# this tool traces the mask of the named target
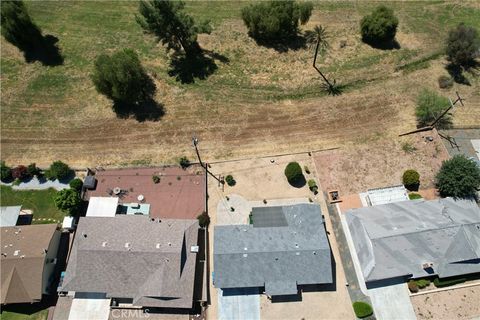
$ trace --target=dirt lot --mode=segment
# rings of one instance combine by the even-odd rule
[[[248,200],[279,199],[302,198],[311,198],[315,201],[321,201],[321,198],[316,198],[309,190],[307,186],[300,188],[295,188],[289,185],[284,175],[284,168],[289,161],[298,161],[302,167],[307,166],[312,173],[306,175],[307,180],[311,178],[316,179],[313,158],[307,154],[299,155],[247,160],[212,164],[212,172],[223,175],[232,174],[237,184],[233,187],[225,186],[225,190],[219,187],[217,182],[209,178],[209,213],[211,217],[211,222],[209,231],[210,241],[210,250],[213,250],[213,227],[216,222],[216,211],[218,202],[231,194],[241,195]],[[333,232],[328,236],[336,263],[336,291],[318,292],[303,292],[302,301],[279,303],[270,303],[266,297],[261,297],[260,314],[262,319],[350,319],[354,317],[349,296],[345,286],[345,278]],[[217,319],[217,289],[210,285],[211,304],[207,310],[209,319]],[[326,216],[326,224],[327,230],[332,230],[328,215],[322,206],[322,211]],[[213,266],[213,255],[210,253],[210,266]],[[334,304],[338,306],[333,310],[328,307]]]
[[[338,189],[344,195],[363,192],[368,189],[401,184],[403,172],[407,169],[415,169],[420,173],[420,189],[426,189],[434,187],[434,178],[443,161],[448,159],[448,154],[438,135],[434,131],[403,137],[399,137],[392,139],[381,139],[373,140],[366,144],[351,146],[332,151],[320,152],[315,155],[315,160],[321,184],[325,190]],[[404,151],[403,147],[405,143],[409,144],[411,152]],[[424,138],[430,135],[434,140],[430,142]]]
[[[205,80],[197,80],[191,84],[183,84],[168,75],[169,61],[164,49],[143,33],[134,18],[138,8],[137,2],[64,2],[32,1],[27,3],[29,11],[44,33],[56,36],[65,59],[64,65],[46,68],[38,63],[25,63],[21,53],[1,38],[1,101],[1,131],[2,159],[11,164],[35,162],[40,165],[47,165],[53,160],[61,159],[75,166],[154,165],[171,162],[183,154],[194,157],[190,142],[193,132],[199,136],[205,158],[211,160],[357,144],[365,144],[378,137],[391,138],[415,125],[414,107],[417,94],[424,87],[439,91],[437,80],[439,75],[447,74],[441,50],[448,29],[461,21],[479,26],[478,4],[459,1],[421,5],[415,2],[390,2],[401,22],[397,36],[400,48],[393,50],[375,49],[361,42],[358,28],[359,20],[375,6],[377,2],[318,2],[309,23],[302,28],[309,29],[320,23],[329,30],[331,50],[320,60],[320,66],[327,75],[346,85],[344,94],[336,97],[325,96],[320,88],[321,80],[311,66],[312,50],[306,47],[282,51],[260,46],[247,36],[246,29],[239,17],[243,2],[188,2],[188,9],[196,19],[213,19],[214,33],[199,38],[202,47],[225,58],[214,60],[217,70]],[[96,92],[90,78],[95,56],[126,47],[134,47],[157,86],[156,100],[163,105],[165,115],[157,121],[143,121],[117,118],[111,108],[111,102]],[[478,126],[480,119],[479,79],[468,75],[471,86],[456,84],[441,94],[452,97],[456,89],[466,98],[466,106],[455,112],[454,123],[459,126]],[[116,18],[103,19],[106,14]]]
[[[414,309],[418,319],[443,319],[447,320],[454,319],[471,319],[480,316],[480,305],[479,301],[480,293],[480,285],[469,287],[450,290],[414,296],[411,298]]]

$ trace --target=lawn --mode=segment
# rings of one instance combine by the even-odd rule
[[[29,209],[33,211],[33,217],[35,220],[31,223],[54,223],[54,221],[48,220],[37,220],[43,218],[47,218],[52,219],[58,222],[62,222],[63,218],[65,215],[55,207],[54,201],[54,197],[57,191],[52,188],[45,190],[30,190],[26,191],[22,190],[14,190],[8,186],[0,186],[0,205],[3,206],[22,205],[22,209]]]
[[[214,60],[215,72],[203,80],[195,79],[194,83],[181,83],[168,74],[170,67],[167,53],[151,36],[145,35],[135,21],[138,3],[133,1],[90,1],[72,2],[34,1],[26,3],[31,14],[44,33],[56,36],[64,58],[64,65],[46,68],[38,63],[27,64],[17,49],[1,39],[2,124],[1,129],[2,157],[10,164],[36,162],[41,166],[59,158],[76,166],[94,165],[131,165],[136,163],[155,164],[170,162],[183,155],[195,156],[190,143],[192,133],[199,135],[201,150],[208,159],[315,149],[365,141],[379,135],[390,137],[415,126],[414,111],[416,96],[423,87],[438,90],[437,77],[446,73],[442,49],[447,30],[458,23],[464,21],[480,29],[480,8],[475,2],[389,2],[401,21],[397,38],[401,48],[394,50],[379,50],[362,43],[358,32],[360,19],[375,6],[377,2],[317,2],[311,20],[303,29],[310,29],[320,23],[329,31],[331,50],[319,60],[320,66],[330,79],[335,79],[345,86],[344,95],[337,97],[326,96],[320,88],[321,80],[311,66],[312,50],[307,46],[282,52],[256,44],[248,35],[239,14],[246,2],[187,1],[187,10],[198,20],[211,19],[214,30],[211,35],[199,35],[199,42],[203,48],[216,54]],[[128,47],[135,49],[157,86],[156,101],[162,104],[166,113],[159,121],[139,122],[133,119],[118,119],[111,109],[111,103],[95,91],[90,78],[94,59],[97,55]],[[442,94],[452,97],[457,89],[467,100],[466,106],[455,111],[454,123],[459,126],[471,126],[480,124],[480,114],[474,110],[480,106],[479,79],[468,75],[472,86],[456,85]]]
[[[46,320],[48,316],[48,309],[43,309],[45,310],[40,310],[40,311],[29,314],[20,313],[12,311],[8,311],[6,310],[1,312],[0,319],[3,320]],[[20,312],[24,312],[23,310]]]

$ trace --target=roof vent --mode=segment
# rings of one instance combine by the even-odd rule
[[[5,253],[0,254],[5,257],[7,257],[7,254]]]
[[[316,251],[313,251],[313,255],[316,255]]]
[[[279,260],[277,256],[275,259],[275,261],[278,261]]]
[[[158,243],[156,245],[156,249],[160,249],[161,245],[162,244]]]
[[[300,254],[300,252],[296,252],[296,255],[299,256]]]
[[[244,253],[246,254],[243,254],[244,259],[245,258],[248,257],[248,254]]]
[[[87,238],[87,234],[86,233],[82,233],[83,237],[86,238]]]
[[[19,255],[19,251],[21,250],[15,250],[13,254],[14,256],[18,256]]]
[[[295,247],[298,248],[299,248],[299,247],[298,243],[295,243]]]
[[[247,251],[249,249],[246,247],[244,247],[244,250]]]
[[[106,247],[108,242],[107,241],[103,241],[105,242],[102,242],[102,247]]]
[[[130,249],[130,243],[128,242],[126,243],[125,243],[124,247],[128,249],[129,247]]]
[[[198,253],[199,251],[199,246],[191,246],[191,252]]]
[[[428,269],[433,267],[433,263],[431,262],[425,262],[427,263],[423,263],[422,266],[423,269]]]
[[[172,245],[171,242],[168,242],[168,246],[171,246]]]
[[[21,255],[20,258],[23,259],[25,258],[25,255]]]

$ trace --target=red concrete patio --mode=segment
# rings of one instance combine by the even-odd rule
[[[116,188],[121,188],[122,194],[118,195],[119,199],[119,203],[143,203],[150,204],[150,216],[153,218],[162,218],[193,219],[203,212],[205,207],[205,175],[203,169],[199,166],[192,166],[185,170],[178,167],[145,168],[131,169],[115,169],[111,170],[97,171],[95,176],[97,180],[96,190],[87,190],[85,197],[86,201],[91,197],[104,197],[117,196],[112,192]],[[155,184],[151,178],[155,175],[160,176],[160,182]],[[138,195],[143,195],[144,201],[139,201]]]

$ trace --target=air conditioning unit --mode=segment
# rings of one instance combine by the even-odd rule
[[[191,252],[196,253],[200,252],[199,251],[199,246],[191,246]]]

